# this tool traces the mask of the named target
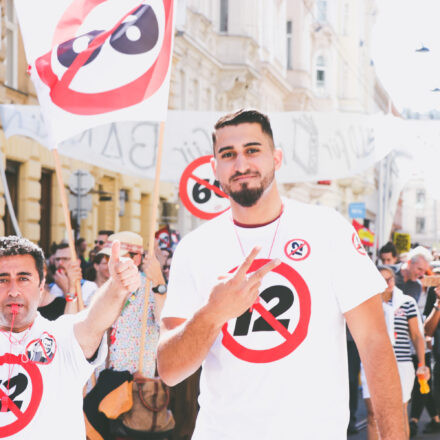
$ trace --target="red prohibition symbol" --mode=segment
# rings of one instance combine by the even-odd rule
[[[303,278],[291,267],[284,263],[282,263],[272,270],[287,279],[292,286],[296,289],[298,295],[300,315],[297,325],[292,333],[276,319],[274,315],[269,311],[259,301],[252,307],[270,327],[281,335],[284,340],[281,344],[267,349],[258,350],[249,348],[237,341],[228,329],[228,323],[225,324],[222,329],[223,336],[222,343],[233,355],[242,360],[253,363],[267,363],[279,360],[289,355],[303,342],[307,335],[311,312],[311,298],[309,289]],[[267,259],[258,259],[253,262],[248,272],[254,272],[271,260]],[[235,268],[229,272],[233,272],[238,268]]]
[[[107,1],[105,0],[75,0],[66,10],[57,25],[52,44],[52,50],[36,60],[35,64],[39,77],[50,89],[50,96],[54,104],[71,113],[82,115],[95,115],[122,109],[140,103],[154,94],[162,85],[167,75],[171,58],[173,7],[173,0],[163,0],[165,28],[163,30],[163,41],[159,42],[159,22],[152,7],[144,2],[139,2],[134,8],[127,7],[127,11],[107,30],[95,29],[85,33],[79,33],[81,25],[94,8]],[[161,42],[159,54],[151,66],[140,76],[126,84],[105,91],[85,93],[71,88],[71,84],[83,67],[99,58],[102,47],[108,42],[116,52],[134,57],[151,50]],[[56,74],[53,63],[57,60],[65,69],[61,76]],[[102,75],[109,75],[109,69],[102,71]],[[136,31],[128,32],[130,27],[136,27]],[[76,44],[80,38],[82,44]],[[120,71],[124,74],[124,66]],[[114,66],[116,72],[118,66]]]
[[[16,418],[14,422],[4,426],[0,426],[0,438],[12,436],[20,431],[28,425],[33,418],[38,408],[41,401],[43,389],[42,377],[38,367],[24,356],[24,362],[21,357],[8,353],[7,353],[0,357],[0,367],[4,364],[15,365],[21,366],[28,373],[32,388],[30,401],[24,411],[21,411],[9,396],[0,388],[0,398],[8,403],[8,409],[13,413]]]
[[[311,249],[309,244],[306,240],[300,239],[292,239],[286,243],[284,250],[286,256],[290,259],[296,261],[301,261],[305,259],[310,255]]]
[[[198,158],[189,164],[182,174],[179,185],[179,193],[183,204],[194,216],[206,220],[216,217],[230,208],[228,197],[219,187],[219,183],[215,179],[215,177],[210,165],[212,154]],[[198,175],[202,174],[203,178]]]
[[[366,257],[367,253],[364,248],[362,244],[361,240],[356,232],[354,232],[352,236],[352,242],[357,252],[362,255]]]

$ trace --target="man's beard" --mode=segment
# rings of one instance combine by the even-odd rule
[[[274,170],[271,173],[264,177],[258,187],[250,188],[248,187],[248,183],[246,182],[242,184],[240,189],[236,191],[232,191],[230,185],[222,185],[225,193],[232,198],[235,202],[241,206],[246,207],[251,207],[255,205],[261,197],[265,190],[270,186],[274,179]],[[230,181],[239,176],[251,174],[251,175],[255,174],[261,177],[260,173],[254,173],[248,172],[246,173],[236,173],[230,180]]]

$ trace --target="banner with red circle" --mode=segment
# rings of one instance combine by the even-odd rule
[[[219,183],[216,179],[210,163],[212,156],[208,155],[197,159],[188,165],[182,174],[179,186],[179,193],[183,204],[194,216],[206,220],[216,217],[230,208],[229,199],[227,195],[220,189]]]
[[[157,92],[166,79],[170,65],[173,33],[173,0],[162,0],[163,11],[158,11],[145,1],[115,4],[104,0],[74,0],[64,12],[55,29],[51,51],[36,59],[35,67],[39,77],[50,89],[50,96],[53,103],[69,113],[80,115],[96,115],[126,108],[137,104],[147,99]],[[113,78],[116,85],[103,90],[89,90],[88,82],[95,81],[100,73],[101,83],[108,82]],[[109,24],[106,20],[111,11],[105,9],[107,4],[120,7],[125,5],[125,10]],[[137,77],[130,77],[132,71],[137,71]],[[99,14],[94,12],[97,7],[101,9]],[[157,15],[164,14],[163,20]],[[90,72],[82,73],[89,68]]]

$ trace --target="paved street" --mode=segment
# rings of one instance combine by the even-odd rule
[[[367,440],[366,423],[366,409],[362,399],[360,399],[358,411],[357,415],[358,425],[361,429],[360,429],[359,433],[349,436],[347,440]],[[412,439],[423,440],[427,440],[440,439],[440,433],[424,434],[422,433],[423,429],[429,420],[429,416],[425,409],[419,422],[418,434]]]

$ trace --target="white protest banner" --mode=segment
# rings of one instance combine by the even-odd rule
[[[92,127],[116,121],[164,121],[166,117],[169,91],[170,68],[173,39],[173,0],[38,0],[16,0],[15,4],[28,62],[48,131],[51,135],[50,148]]]
[[[368,169],[394,149],[399,151],[410,152],[414,145],[410,136],[405,134],[406,122],[393,117],[380,115],[376,116],[356,115],[344,113],[317,113],[288,112],[270,114],[276,146],[282,149],[284,154],[284,163],[278,174],[278,180],[285,183],[315,181],[349,177]],[[59,145],[59,150],[61,154],[124,174],[153,179],[156,148],[158,140],[158,124],[154,122],[118,122],[89,129]],[[165,160],[160,180],[178,183],[183,170],[196,159],[202,156],[212,154],[211,130],[221,113],[213,112],[169,111],[165,137],[164,154]],[[49,146],[49,139],[43,137],[44,129],[36,106],[0,105],[0,114],[6,135],[22,134],[35,138],[44,145]]]

